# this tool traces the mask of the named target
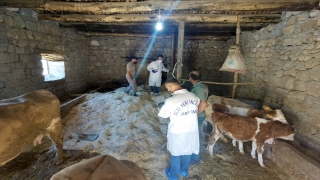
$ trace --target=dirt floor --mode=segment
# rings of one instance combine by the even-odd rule
[[[162,119],[157,117],[157,103],[164,101],[170,94],[166,92],[162,92],[162,96],[157,97],[150,95],[146,89],[139,87],[138,97],[132,97],[125,93],[123,87],[112,92],[104,93],[96,93],[88,95],[87,100],[74,107],[70,112],[63,120],[66,126],[76,131],[91,133],[99,133],[99,138],[94,141],[80,141],[74,133],[64,131],[64,164],[57,166],[55,164],[55,151],[50,145],[50,141],[47,139],[39,146],[33,148],[30,146],[29,150],[23,153],[16,158],[0,168],[0,180],[43,180],[50,179],[52,175],[62,169],[78,162],[82,160],[104,154],[108,154],[120,159],[130,160],[134,162],[144,169],[147,178],[151,180],[163,180],[167,179],[164,172],[165,168],[169,166],[169,153],[166,149],[166,136],[168,119]],[[234,179],[239,180],[243,179],[248,180],[265,180],[290,179],[289,176],[282,171],[269,159],[264,159],[267,168],[261,168],[257,160],[250,157],[251,143],[244,143],[245,155],[240,154],[239,150],[231,145],[231,140],[227,143],[218,140],[214,148],[214,156],[211,158],[206,150],[202,155],[202,164],[190,166],[188,178],[179,178],[185,180],[223,180]]]

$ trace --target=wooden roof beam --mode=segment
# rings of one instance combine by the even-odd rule
[[[145,30],[154,29],[155,24],[153,23],[60,23],[60,26],[66,28],[88,29],[120,29],[124,29],[132,31],[141,31]],[[186,30],[187,31],[196,31],[200,29],[202,30],[200,31],[235,31],[236,29],[236,24],[223,24],[212,23],[208,24],[185,24]],[[262,27],[262,23],[249,23],[241,25],[241,30],[244,31],[250,31],[254,29],[257,29]],[[177,29],[177,25],[169,23],[165,23],[164,25],[165,29],[171,29],[169,30]]]
[[[0,6],[23,7],[31,8],[47,12],[65,12],[79,14],[97,14],[95,15],[117,14],[149,13],[158,9],[165,10],[173,10],[189,11],[187,10],[196,11],[206,11],[211,13],[231,11],[262,11],[267,12],[278,11],[304,11],[319,8],[319,0],[266,0],[262,1],[256,0],[215,0],[214,2],[209,0],[201,0],[197,1],[193,0],[184,0],[167,2],[167,0],[153,0],[138,2],[65,2],[59,1],[37,0],[0,0]]]
[[[70,14],[64,15],[66,14],[38,14],[38,20],[51,20],[63,22],[77,22],[100,23],[143,23],[141,22],[148,23],[152,23],[156,22],[156,16],[152,15],[138,14],[123,15],[125,14],[113,15],[88,15]],[[233,24],[237,23],[237,15],[227,15],[205,14],[173,14],[165,18],[166,22],[174,23],[178,23],[180,21],[184,21],[187,23],[212,23]],[[278,23],[281,19],[281,14],[248,14],[246,15],[241,15],[241,24],[250,23]]]

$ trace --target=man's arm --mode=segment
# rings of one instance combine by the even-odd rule
[[[163,105],[158,114],[159,117],[166,118],[170,117],[172,107],[171,107],[172,105],[167,101],[165,101],[164,105]]]
[[[195,88],[194,94],[200,99],[200,103],[198,107],[198,113],[200,113],[204,111],[207,105],[207,96],[206,94],[202,89],[198,88],[196,90]]]
[[[152,71],[154,69],[153,62],[151,62],[147,67],[148,72],[149,71]]]
[[[129,70],[127,70],[127,77],[129,77],[129,79],[133,80],[133,77],[131,77],[131,71]]]
[[[198,108],[198,114],[204,111],[207,105],[207,100],[201,100],[199,105]]]
[[[167,72],[171,71],[170,70],[164,67],[163,63],[162,66],[162,71]]]

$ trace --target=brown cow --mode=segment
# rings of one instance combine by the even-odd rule
[[[17,156],[32,142],[34,146],[38,143],[41,144],[41,140],[45,134],[50,137],[56,149],[57,164],[61,163],[63,158],[61,126],[60,111],[60,103],[56,96],[46,90],[39,90],[34,92],[28,93],[15,98],[5,99],[0,101],[0,167]]]
[[[287,123],[286,119],[285,119],[284,115],[280,109],[273,110],[265,106],[263,107],[266,109],[268,108],[269,110],[263,110],[249,109],[240,107],[236,107],[228,105],[216,104],[212,104],[212,111],[214,112],[216,111],[228,114],[237,115],[247,117],[257,117],[265,119],[274,120],[275,120],[279,121],[283,123]]]
[[[205,110],[206,114],[206,120],[211,123],[211,116],[214,111],[222,112],[224,113],[238,115],[246,117],[260,117],[258,118],[277,120],[283,122],[283,123],[287,123],[287,122],[281,110],[277,109],[278,110],[272,110],[268,107],[267,106],[263,106],[265,110],[266,111],[257,110],[253,107],[247,104],[241,102],[234,99],[226,98],[218,96],[213,95],[208,98],[208,102],[207,106]],[[240,153],[244,154],[243,146],[243,142],[239,141],[238,140],[239,145],[239,149]],[[236,147],[236,140],[233,139],[232,143],[234,147],[235,145]],[[227,141],[222,135],[221,138],[225,141]],[[267,143],[271,143],[273,142],[269,142]],[[214,124],[211,125],[214,126]],[[213,128],[212,131],[214,130]]]
[[[207,122],[211,122],[211,116],[214,111],[213,110],[212,105],[215,104],[227,105],[233,107],[243,108],[246,109],[250,109],[254,110],[255,108],[247,104],[241,102],[234,99],[226,98],[218,96],[212,95],[208,98],[207,102],[207,106],[205,110]],[[218,110],[221,112],[226,110],[222,108],[222,109]],[[240,115],[239,113],[238,115]]]
[[[68,179],[81,180],[95,179],[114,180],[147,180],[141,168],[133,162],[125,160],[120,160],[120,161],[113,157],[108,155],[104,155],[85,160],[64,169],[52,176],[51,180],[64,180]]]
[[[287,122],[284,116],[284,115],[280,109],[274,110],[273,110],[266,106],[263,108],[268,110],[262,110],[250,109],[238,107],[234,107],[227,105],[215,104],[211,104],[213,112],[220,112],[228,114],[237,115],[247,117],[252,117],[252,118],[256,117],[265,119],[270,120],[279,121],[287,124]],[[241,153],[244,154],[243,146],[243,142],[239,141],[238,140],[240,154]],[[232,141],[233,146],[237,147],[236,146],[236,141],[234,138]],[[274,142],[272,141],[267,141],[266,143],[272,144]]]
[[[246,109],[250,109],[254,110],[255,108],[250,105],[246,104],[234,99],[229,98],[225,98],[220,96],[210,95],[207,101],[207,106],[205,110],[206,116],[206,120],[211,123],[211,116],[214,111],[212,110],[215,109],[211,106],[214,104],[217,104],[229,106],[234,107],[242,108]],[[221,105],[220,109],[216,109],[220,112],[222,112],[226,111],[226,107],[222,107]],[[234,147],[235,145],[235,141],[233,141]],[[214,127],[214,124],[211,125]],[[226,139],[223,140],[227,141]]]
[[[207,99],[208,104],[219,104],[228,105],[236,107],[240,107],[248,109],[256,109],[250,105],[246,104],[234,99],[229,98],[225,98],[220,96],[211,95],[208,99],[208,101]]]
[[[295,131],[292,125],[278,121],[269,121],[265,119],[259,118],[244,117],[236,115],[231,115],[218,112],[214,112],[212,115],[212,121],[215,125],[215,129],[213,134],[211,134],[208,147],[211,156],[213,152],[213,147],[217,140],[221,137],[221,133],[225,133],[233,139],[237,140],[241,142],[252,141],[252,147],[251,156],[256,159],[256,149],[258,152],[258,160],[261,167],[264,167],[262,156],[264,150],[263,147],[265,142],[274,140],[276,138],[280,138],[286,140],[293,140],[294,138]]]

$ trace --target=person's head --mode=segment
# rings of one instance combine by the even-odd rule
[[[182,88],[178,80],[174,78],[170,78],[166,80],[165,85],[166,88],[169,92],[173,92],[177,90],[182,89]]]
[[[199,71],[191,71],[189,74],[189,81],[193,84],[199,82],[201,79],[201,75]]]
[[[134,55],[131,59],[131,62],[135,64],[138,62],[138,58],[135,56]]]
[[[159,55],[157,59],[158,60],[162,62],[164,57],[163,55]]]

